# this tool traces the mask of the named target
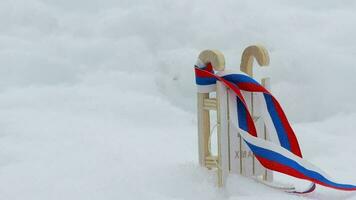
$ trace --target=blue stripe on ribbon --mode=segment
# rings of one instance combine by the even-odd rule
[[[307,177],[314,179],[331,186],[334,187],[342,189],[355,189],[356,187],[356,186],[347,184],[341,184],[333,182],[329,180],[317,172],[307,169],[295,161],[273,151],[259,147],[247,142],[248,141],[244,140],[248,145],[255,155],[259,156],[265,159],[276,162],[294,169],[299,172],[303,174]]]
[[[240,74],[228,74],[230,75],[226,75],[221,78],[223,78],[228,81],[231,82],[236,83],[234,84],[243,83],[251,83],[255,84],[260,85],[259,83],[250,77],[246,75]]]
[[[290,151],[291,151],[289,140],[287,134],[279,117],[273,102],[272,97],[272,96],[268,94],[264,94],[264,97],[267,105],[267,109],[272,119],[272,121],[275,127],[281,146]]]
[[[216,78],[212,77],[197,77],[196,75],[196,84],[199,85],[209,85],[216,84]]]
[[[247,112],[245,107],[242,101],[238,98],[237,99],[237,105],[238,121],[239,127],[243,130],[247,132],[248,132],[247,117]]]

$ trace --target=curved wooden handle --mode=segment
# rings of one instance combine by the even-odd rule
[[[216,50],[203,50],[199,55],[199,59],[205,64],[211,63],[212,67],[213,65],[214,70],[219,71],[223,71],[225,68],[225,60],[224,56],[220,51]]]
[[[262,46],[257,45],[254,45],[247,47],[244,51],[242,55],[240,69],[243,73],[244,72],[250,76],[253,77],[253,59],[255,58],[260,66],[265,66],[269,65],[269,55],[267,49]]]

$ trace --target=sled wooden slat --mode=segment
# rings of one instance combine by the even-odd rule
[[[273,180],[273,172],[271,170],[267,169],[265,171],[264,177],[263,177],[265,181],[270,182],[274,181]],[[263,78],[261,81],[262,85],[269,91],[271,90],[270,78]],[[266,140],[270,140],[270,138],[268,132],[268,131],[265,124],[263,124],[263,128],[264,138]]]
[[[205,98],[203,104],[204,104],[203,108],[204,106],[204,109],[209,110],[217,110],[217,102],[216,98]]]
[[[228,94],[229,98],[229,140],[230,146],[229,145],[230,155],[229,157],[230,161],[230,172],[240,174],[242,170],[242,164],[239,155],[241,151],[241,140],[240,136],[238,132],[237,125],[238,120],[237,119],[237,115],[232,115],[230,114],[233,110],[237,110],[236,101],[236,96],[233,92],[233,91],[229,90]]]
[[[218,168],[218,157],[216,156],[208,156],[205,161],[205,163],[206,167],[211,169],[214,168]]]
[[[219,81],[217,81],[217,87],[216,95],[220,98],[217,98],[217,106],[218,110],[217,114],[218,128],[218,162],[219,166],[218,173],[218,185],[222,187],[225,183],[229,172],[229,142],[228,119],[228,91],[225,85],[223,84]]]
[[[210,115],[209,111],[204,109],[203,106],[204,99],[208,98],[210,94],[206,93],[199,93],[197,94],[198,104],[197,108],[198,112],[198,116],[197,114],[198,120],[198,137],[199,157],[199,162],[201,166],[205,166],[205,157],[209,155],[209,146],[210,126]]]

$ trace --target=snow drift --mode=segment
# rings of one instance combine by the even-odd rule
[[[197,160],[195,105],[195,90],[193,78],[193,65],[200,50],[209,48],[222,50],[226,57],[228,69],[238,69],[242,51],[247,45],[260,43],[270,50],[271,62],[269,69],[256,69],[257,78],[267,75],[272,77],[272,91],[279,99],[292,122],[306,158],[341,180],[356,182],[354,167],[356,163],[354,142],[356,132],[353,125],[356,120],[355,69],[353,58],[356,54],[356,42],[353,38],[356,32],[356,5],[354,1],[263,1],[251,0],[229,1],[181,1],[171,2],[159,0],[152,1],[46,0],[2,0],[0,5],[0,195],[2,199],[200,199],[356,199],[353,193],[344,193],[320,187],[315,193],[303,197],[291,195],[269,189],[243,177],[231,176],[227,188],[220,190],[214,186],[214,174],[198,167]],[[293,181],[282,176],[278,177],[282,181]]]

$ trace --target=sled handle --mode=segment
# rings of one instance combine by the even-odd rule
[[[225,60],[224,56],[220,51],[216,50],[203,50],[199,55],[199,59],[205,64],[206,64],[210,63],[215,71],[223,71],[225,68]]]
[[[267,49],[262,46],[258,45],[254,45],[247,47],[243,52],[241,60],[240,70],[243,72],[244,72],[250,76],[251,77],[253,77],[253,62],[254,58],[255,58],[260,66],[268,66],[269,64],[269,55]]]
[[[210,126],[211,122],[210,115],[210,110],[217,110],[217,123],[220,123],[219,112],[220,107],[218,105],[219,99],[219,95],[217,89],[215,90],[217,94],[215,98],[214,97],[210,97],[209,92],[205,93],[197,93],[197,105],[198,127],[199,161],[200,165],[206,167],[210,169],[215,168],[217,169],[218,181],[217,185],[222,187],[223,181],[223,175],[220,166],[221,157],[219,153],[218,156],[211,155],[210,147],[211,133]],[[205,50],[200,53],[198,57],[201,62],[205,65],[211,64],[215,71],[224,71],[225,67],[225,60],[224,56],[220,51],[216,50]],[[220,132],[220,129],[219,125],[216,126],[218,136]],[[220,151],[219,142],[218,143],[218,152]]]

